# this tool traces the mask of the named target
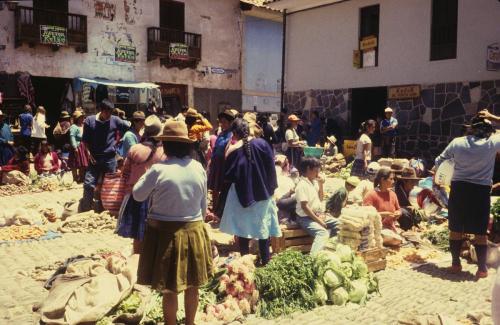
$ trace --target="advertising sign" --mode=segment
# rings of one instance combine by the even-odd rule
[[[40,25],[40,40],[42,44],[57,45],[62,46],[67,44],[67,29],[63,27],[57,26],[44,25]]]
[[[189,54],[188,47],[186,44],[180,43],[170,43],[169,48],[169,57],[170,59],[181,60],[189,60]]]
[[[128,46],[120,45],[115,47],[115,61],[121,62],[134,63],[136,62],[136,48],[131,46]]]

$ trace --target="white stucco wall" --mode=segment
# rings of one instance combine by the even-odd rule
[[[417,83],[427,83],[475,80],[490,80],[500,78],[500,72],[486,71],[486,48],[489,44],[500,41],[500,3],[496,0],[459,0],[457,59],[430,62],[431,0],[352,0],[333,5],[289,15],[287,19],[287,48],[285,85],[287,91],[298,91],[310,89],[330,89],[394,85]],[[378,67],[359,69],[353,68],[352,60],[353,50],[358,49],[359,19],[359,8],[380,3],[379,58]]]
[[[159,0],[106,0],[116,5],[116,14],[113,21],[95,17],[94,0],[69,0],[69,13],[87,15],[88,45],[88,53],[76,53],[74,48],[62,48],[55,52],[45,46],[30,48],[24,43],[22,47],[14,48],[14,12],[4,8],[0,13],[0,45],[6,45],[6,50],[0,50],[0,71],[11,73],[18,71],[27,71],[34,76],[43,76],[73,78],[78,76],[107,78],[113,80],[146,81],[186,84],[192,87],[227,89],[241,89],[240,64],[241,38],[239,0],[185,0],[185,31],[202,34],[202,60],[196,70],[161,67],[158,59],[147,63],[147,47],[146,28],[159,26]],[[135,46],[137,53],[137,62],[133,64],[114,62],[114,48],[117,43]],[[201,73],[207,66],[238,70],[231,75],[205,74]],[[22,2],[22,5],[31,6],[31,2]],[[125,3],[129,9],[126,15]]]

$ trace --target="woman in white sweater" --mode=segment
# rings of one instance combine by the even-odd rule
[[[33,124],[33,128],[31,136],[32,138],[32,146],[31,150],[34,157],[38,152],[39,146],[42,140],[46,139],[45,129],[49,127],[46,123],[46,109],[42,106],[37,107],[37,112],[34,118]]]

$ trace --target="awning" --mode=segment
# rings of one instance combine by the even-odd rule
[[[108,86],[121,87],[149,89],[158,88],[160,86],[153,83],[145,82],[141,82],[119,81],[114,81],[105,79],[97,78],[92,79],[88,78],[78,77],[77,79],[83,82],[91,83],[96,84],[100,84]]]

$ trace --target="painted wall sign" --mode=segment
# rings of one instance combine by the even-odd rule
[[[62,46],[67,44],[67,29],[63,27],[58,26],[44,25],[40,25],[40,40],[42,44],[58,45]]]
[[[487,70],[490,71],[496,71],[500,70],[500,43],[494,43],[487,46]]]
[[[416,98],[420,96],[420,85],[409,85],[407,86],[398,86],[388,87],[388,98],[391,99],[405,99]]]
[[[119,45],[115,47],[115,61],[121,62],[134,63],[136,62],[136,48],[131,46],[129,46]]]
[[[371,37],[367,37],[360,41],[360,50],[364,51],[376,48],[378,46],[377,37],[373,36],[369,36]]]
[[[238,70],[236,69],[232,69],[217,67],[210,67],[210,73],[215,74],[233,74],[238,72]]]
[[[106,19],[112,21],[113,21],[114,18],[116,13],[116,8],[115,4],[110,3],[106,1],[95,1],[94,5],[95,11],[95,17],[100,18]]]
[[[180,43],[170,43],[169,48],[169,57],[170,59],[181,60],[189,60],[189,54],[188,47],[186,44]]]
[[[361,51],[357,50],[353,50],[353,67],[358,69],[361,68]]]

